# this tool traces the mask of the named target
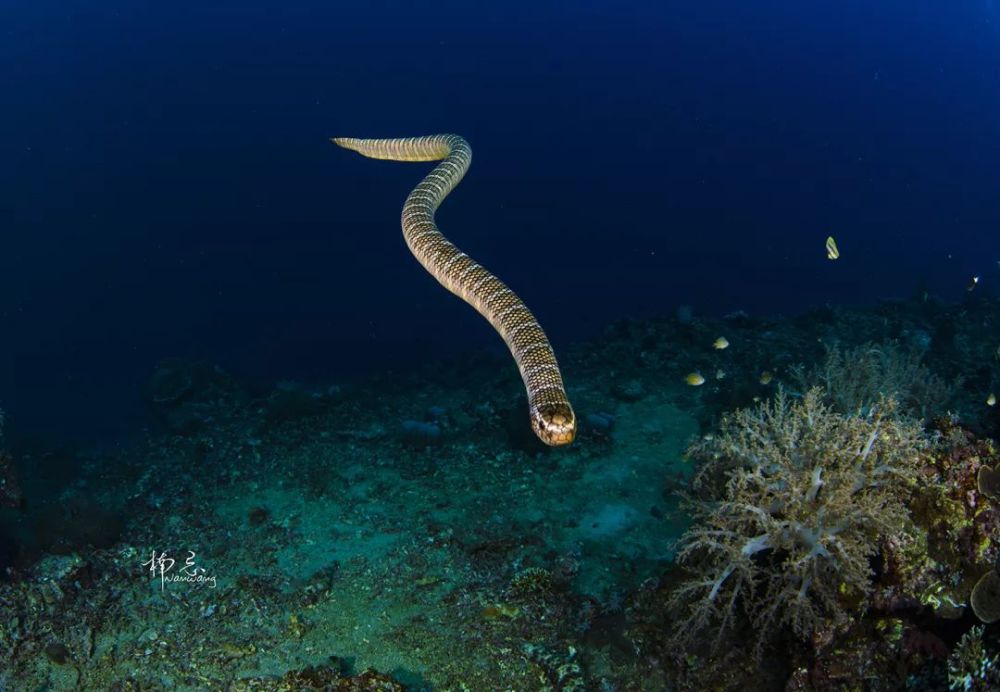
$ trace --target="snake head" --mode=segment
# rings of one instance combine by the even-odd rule
[[[531,421],[534,432],[543,443],[552,446],[557,446],[569,444],[574,440],[576,432],[576,420],[574,412],[568,403],[555,403],[538,406],[532,409]]]

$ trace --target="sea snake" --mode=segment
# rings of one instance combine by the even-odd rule
[[[465,139],[452,133],[420,137],[382,139],[332,138],[335,144],[370,158],[414,162],[441,161],[408,196],[402,210],[402,228],[405,240],[413,255],[439,283],[473,307],[488,320],[505,341],[518,367],[526,389],[532,428],[538,437],[548,445],[564,445],[573,441],[576,431],[576,418],[567,396],[554,352],[543,330],[534,316],[519,297],[499,279],[460,250],[440,232],[435,222],[435,211],[443,200],[457,185],[468,170],[471,160],[471,148]]]

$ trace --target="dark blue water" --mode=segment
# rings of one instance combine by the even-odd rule
[[[517,4],[358,2],[10,2],[0,5],[0,401],[21,435],[88,437],[142,421],[138,386],[162,356],[201,357],[259,382],[286,377],[329,382],[502,344],[485,322],[435,284],[408,254],[397,226],[400,203],[428,167],[362,160],[327,143],[328,136],[406,136],[453,130],[469,139],[476,155],[471,173],[438,215],[442,228],[457,244],[512,285],[538,314],[559,349],[624,316],[670,314],[683,303],[700,312],[792,312],[817,304],[863,304],[923,289],[957,301],[974,273],[986,292],[1000,279],[1000,8],[991,0],[943,2],[538,2]],[[843,257],[828,263],[822,246],[827,235],[836,236]]]

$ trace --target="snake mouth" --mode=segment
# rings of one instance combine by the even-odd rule
[[[537,436],[546,444],[553,446],[559,446],[569,444],[575,439],[576,429],[576,421],[574,412],[568,404],[549,404],[532,410],[532,425]]]

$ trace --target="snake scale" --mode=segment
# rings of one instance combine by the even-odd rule
[[[441,161],[408,196],[402,210],[402,228],[405,240],[413,255],[436,280],[482,314],[505,341],[517,365],[526,389],[532,427],[536,435],[547,445],[564,445],[573,441],[576,431],[576,418],[567,396],[554,351],[538,321],[517,295],[499,279],[459,249],[440,232],[435,222],[435,212],[443,200],[463,178],[471,163],[471,147],[462,137],[450,133],[422,137],[382,139],[332,138],[335,144],[370,158],[414,162]]]

